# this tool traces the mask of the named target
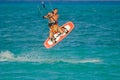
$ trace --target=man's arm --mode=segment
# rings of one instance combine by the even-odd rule
[[[43,16],[43,18],[49,18],[50,13],[46,14],[48,15]]]
[[[44,15],[46,16],[43,16],[43,18],[48,18],[48,15]]]

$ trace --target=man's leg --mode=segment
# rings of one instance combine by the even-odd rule
[[[49,32],[50,35],[49,36],[50,40],[54,43],[56,43],[56,41],[54,37],[54,35],[51,29]]]

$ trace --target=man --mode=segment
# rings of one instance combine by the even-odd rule
[[[59,15],[58,14],[58,9],[56,8],[54,9],[52,10],[54,11],[52,11],[55,22],[55,23],[58,27],[58,30],[61,35],[64,31],[63,29],[59,27],[58,22]]]
[[[54,18],[58,27],[58,30],[60,34],[64,33],[64,31],[67,35],[68,31],[66,28],[62,27],[62,28],[58,26],[58,20],[59,16],[58,13],[58,9],[56,7],[55,10],[54,8],[52,12],[54,17]]]
[[[55,33],[59,32],[60,34],[63,33],[63,32],[58,25],[58,10],[56,8],[51,12],[53,13],[49,12],[46,16],[43,16],[43,18],[47,18],[49,21],[48,25],[50,29],[49,33],[49,37],[53,43],[56,43],[54,36]]]

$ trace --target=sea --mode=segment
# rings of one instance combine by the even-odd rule
[[[24,2],[26,1],[8,2],[0,2],[0,80],[120,80],[120,1],[93,1],[95,2],[87,1],[65,1],[60,1],[55,2],[51,1],[45,1],[44,4],[45,6],[39,2]],[[70,34],[59,43],[52,48],[48,49],[44,47],[44,41],[48,38],[49,34],[48,20],[42,17],[53,10],[54,8],[58,8],[59,19],[58,21],[59,26],[61,26],[67,22],[70,21],[74,23],[75,27]]]

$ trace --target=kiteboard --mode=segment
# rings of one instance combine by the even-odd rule
[[[55,42],[54,42],[49,38],[46,39],[44,43],[44,46],[47,48],[51,48],[61,41],[63,39],[73,30],[74,26],[74,24],[73,23],[69,21],[69,22],[66,23],[59,28],[63,28],[64,30],[64,32],[62,34],[58,33],[54,34],[55,40]]]

